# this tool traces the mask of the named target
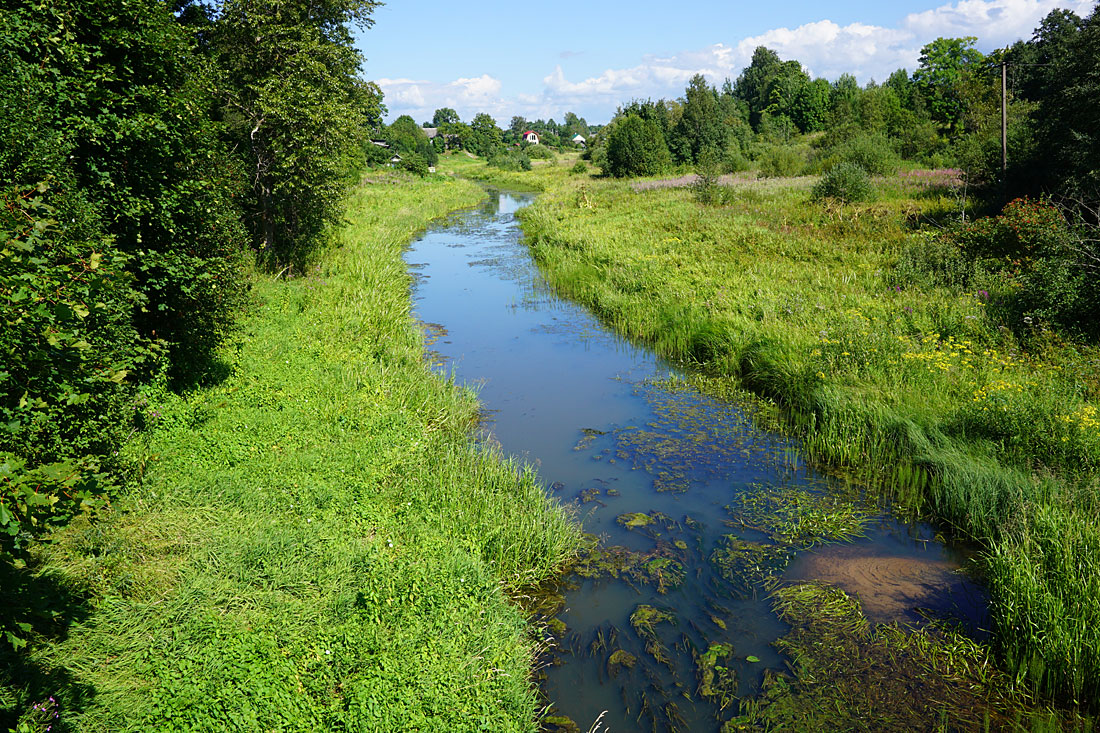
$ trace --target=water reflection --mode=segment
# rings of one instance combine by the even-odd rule
[[[793,447],[781,437],[756,429],[745,411],[693,389],[675,368],[608,332],[583,309],[555,297],[541,280],[520,235],[514,214],[533,199],[525,194],[494,193],[480,210],[458,216],[415,242],[406,257],[416,276],[413,293],[417,318],[426,323],[440,370],[477,387],[490,416],[488,427],[506,452],[529,459],[564,502],[576,501],[586,530],[600,536],[602,548],[619,548],[589,557],[585,572],[567,580],[554,654],[545,670],[544,690],[558,713],[576,721],[584,731],[604,710],[603,724],[612,730],[661,729],[715,730],[737,710],[722,689],[745,695],[756,691],[765,668],[781,668],[784,662],[772,643],[788,630],[773,612],[766,590],[781,582],[817,578],[860,596],[872,621],[917,619],[919,610],[981,623],[982,595],[957,569],[965,558],[936,540],[928,526],[904,526],[859,502],[858,489],[795,468],[787,459]],[[861,537],[850,544],[826,544],[854,532]]]

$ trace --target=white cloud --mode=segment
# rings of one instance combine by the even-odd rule
[[[929,10],[906,15],[894,28],[857,23],[841,26],[827,18],[792,28],[776,28],[760,34],[663,57],[645,55],[635,67],[607,69],[597,75],[570,81],[559,64],[543,78],[543,90],[502,97],[502,82],[488,75],[440,83],[404,79],[379,80],[392,116],[409,112],[416,119],[429,119],[437,107],[454,107],[464,119],[471,119],[476,112],[489,112],[504,126],[513,114],[534,118],[560,117],[569,109],[598,122],[609,118],[616,107],[635,98],[679,97],[693,74],[701,73],[716,85],[728,77],[735,79],[750,62],[754,48],[763,45],[777,51],[782,59],[798,59],[812,76],[833,80],[843,73],[853,73],[862,84],[873,78],[881,82],[897,68],[916,69],[921,47],[938,37],[977,36],[979,48],[987,51],[1029,37],[1042,18],[1058,6],[1085,16],[1091,12],[1094,0],[957,0]]]

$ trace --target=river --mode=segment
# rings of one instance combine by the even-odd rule
[[[762,570],[721,562],[747,547],[767,547],[805,517],[805,507],[856,506],[858,489],[805,468],[791,440],[755,427],[751,410],[699,392],[681,369],[611,333],[581,307],[558,298],[542,280],[523,241],[515,215],[534,195],[493,191],[480,209],[455,215],[414,242],[405,257],[413,274],[414,315],[424,324],[438,369],[477,390],[485,411],[485,429],[505,452],[534,464],[547,486],[562,502],[575,504],[584,529],[600,538],[602,548],[621,547],[601,561],[606,571],[566,579],[563,606],[549,630],[541,685],[555,716],[567,716],[585,732],[599,716],[603,730],[717,730],[737,709],[703,690],[700,657],[708,648],[725,650],[722,664],[738,698],[758,692],[765,669],[783,670],[786,661],[772,644],[789,630],[774,612],[767,590],[776,584],[812,580],[835,584],[858,596],[870,621],[917,621],[929,615],[956,619],[977,630],[985,623],[982,591],[958,570],[966,559],[923,523],[902,523],[871,505],[858,504],[859,538],[838,542],[804,537],[765,558],[770,565]]]

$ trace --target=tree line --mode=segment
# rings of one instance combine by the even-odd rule
[[[3,303],[0,373],[0,563],[25,557],[27,544],[45,528],[102,501],[126,468],[116,455],[124,440],[149,419],[138,387],[170,381],[182,387],[204,380],[238,313],[247,304],[249,252],[271,271],[300,271],[339,219],[344,188],[363,164],[362,141],[384,114],[380,89],[359,79],[361,57],[352,44],[351,28],[370,26],[375,0],[226,0],[216,6],[182,0],[167,4],[158,0],[1,0],[0,10],[0,212],[0,299]],[[4,635],[17,644],[25,628],[2,618]]]
[[[592,158],[611,176],[655,175],[673,165],[696,165],[705,151],[718,157],[724,172],[740,170],[755,162],[781,174],[822,171],[822,162],[843,145],[863,146],[883,160],[902,158],[934,167],[952,165],[963,169],[971,183],[996,189],[1004,197],[1047,194],[1075,198],[1095,206],[1100,197],[1100,107],[1095,101],[1100,93],[1100,13],[1095,10],[1085,19],[1068,10],[1052,10],[1029,39],[986,55],[976,49],[977,37],[939,38],[924,46],[916,70],[897,69],[884,82],[861,85],[848,73],[833,82],[811,77],[797,60],[782,60],[775,51],[760,46],[739,76],[716,89],[699,74],[690,80],[683,96],[675,100],[633,100],[622,107],[590,147]],[[1001,171],[1001,65],[1007,70],[1008,168]]]
[[[485,158],[500,167],[530,168],[529,156],[549,155],[545,148],[568,149],[582,147],[584,143],[574,143],[573,138],[578,135],[584,138],[600,128],[591,126],[571,111],[565,114],[563,123],[557,123],[553,119],[530,121],[519,115],[513,116],[507,129],[502,129],[490,114],[482,112],[476,114],[467,124],[453,108],[446,107],[435,110],[432,120],[418,125],[410,115],[401,115],[388,125],[378,125],[365,149],[367,162],[375,166],[389,163],[394,153],[398,155],[401,167],[418,174],[425,174],[429,166],[434,166],[440,154],[448,151],[463,150]],[[533,149],[523,136],[530,131],[537,132],[542,150]],[[434,137],[429,138],[427,131],[434,131]]]

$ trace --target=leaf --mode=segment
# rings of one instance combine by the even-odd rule
[[[98,268],[101,264],[102,254],[97,252],[93,252],[90,257],[89,262],[89,269],[93,270]]]
[[[753,655],[748,655],[745,660],[751,663],[756,663],[761,662],[759,658]]]

